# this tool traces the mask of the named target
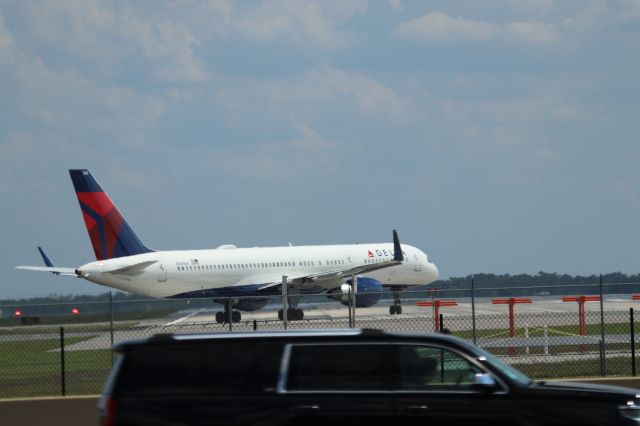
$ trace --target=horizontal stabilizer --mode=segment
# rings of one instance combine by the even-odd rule
[[[31,270],[36,271],[48,272],[63,276],[79,276],[75,272],[75,268],[55,267],[30,266],[29,266],[16,266],[15,269]]]

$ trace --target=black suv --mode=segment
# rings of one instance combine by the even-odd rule
[[[633,389],[605,386],[535,382],[487,352],[458,338],[440,334],[400,334],[358,329],[190,335],[159,335],[145,339],[120,343],[115,349],[119,354],[98,406],[102,426],[144,425],[210,425],[214,424],[289,425],[355,425],[365,421],[374,423],[436,425],[468,424],[477,425],[634,425],[640,423],[640,397]]]

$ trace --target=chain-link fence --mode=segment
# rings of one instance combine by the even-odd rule
[[[594,286],[588,295],[571,294],[571,288],[565,288],[564,296],[549,294],[539,287],[518,290],[518,297],[502,297],[493,289],[473,290],[401,292],[400,305],[392,293],[345,295],[329,297],[323,295],[276,295],[248,298],[217,299],[215,304],[209,299],[110,301],[97,303],[0,306],[0,398],[27,396],[86,394],[99,394],[113,363],[112,345],[125,340],[147,337],[159,333],[214,333],[293,329],[372,328],[396,332],[448,332],[485,348],[536,379],[615,375],[635,376],[635,322],[632,310],[637,303],[632,292],[620,292],[620,288],[631,290],[638,288],[638,283],[626,287],[616,284],[614,295],[608,286]]]

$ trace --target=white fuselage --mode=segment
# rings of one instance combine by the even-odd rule
[[[393,243],[372,244],[239,248],[224,246],[211,250],[160,251],[88,263],[78,268],[81,276],[89,281],[131,292],[160,298],[220,290],[231,291],[230,296],[240,295],[262,289],[281,281],[283,275],[291,279],[308,277],[299,283],[300,292],[331,289],[339,286],[346,277],[326,278],[328,273],[362,265],[386,261],[393,259]],[[401,264],[370,272],[363,275],[376,279],[384,286],[408,286],[428,284],[438,279],[438,270],[424,252],[412,246],[403,244],[402,249],[405,258]],[[111,271],[142,263],[156,261],[142,269],[119,273]],[[323,274],[323,278],[317,281],[307,278],[316,274]]]

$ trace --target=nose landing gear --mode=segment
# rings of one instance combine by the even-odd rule
[[[400,295],[401,288],[397,288],[393,287],[392,290],[394,300],[393,304],[389,307],[389,311],[390,315],[401,314],[402,314],[402,309]]]

